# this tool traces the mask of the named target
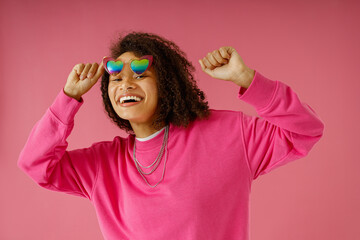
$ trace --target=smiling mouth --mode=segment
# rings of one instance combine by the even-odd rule
[[[119,104],[130,103],[139,102],[143,99],[142,98],[135,96],[128,96],[120,98],[119,102],[121,103]]]
[[[128,107],[138,104],[142,102],[143,98],[142,98],[135,96],[126,96],[128,97],[123,97],[117,102],[121,103],[119,105],[122,107]]]

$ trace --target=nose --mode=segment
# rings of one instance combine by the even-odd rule
[[[121,91],[130,90],[130,89],[134,89],[136,88],[136,84],[134,82],[134,74],[131,70],[129,65],[127,64],[125,64],[124,69],[118,74],[117,78],[121,79],[120,83],[119,81],[118,89]]]
[[[136,87],[133,81],[132,80],[132,79],[125,77],[124,77],[121,82],[119,88],[120,86],[120,90],[123,91],[131,90],[136,88]]]

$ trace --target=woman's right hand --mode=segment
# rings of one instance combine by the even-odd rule
[[[75,65],[68,77],[66,84],[64,88],[64,93],[70,97],[80,101],[82,95],[91,89],[91,88],[98,80],[104,72],[103,62],[101,60],[100,67],[97,62],[92,64],[90,63],[80,63]]]

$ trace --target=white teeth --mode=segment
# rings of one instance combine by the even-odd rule
[[[131,99],[136,101],[137,102],[141,101],[141,98],[136,96],[128,96],[120,98],[120,104],[124,103],[125,100],[130,100]]]

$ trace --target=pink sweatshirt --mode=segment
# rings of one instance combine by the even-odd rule
[[[83,103],[66,96],[62,90],[45,114],[35,125],[19,157],[18,166],[37,183],[44,188],[88,198],[95,207],[101,229],[105,239],[114,240],[124,239],[139,240],[233,240],[249,240],[249,200],[252,181],[259,176],[291,161],[304,157],[322,136],[324,125],[313,110],[307,104],[302,103],[290,87],[281,82],[268,79],[256,71],[254,79],[248,89],[240,88],[239,99],[253,105],[261,118],[246,115],[239,111],[212,110],[209,120],[196,120],[186,129],[170,125],[168,144],[168,154],[164,179],[156,188],[149,187],[136,169],[133,158],[134,135],[130,135],[126,138],[116,137],[111,141],[96,142],[88,148],[67,151],[67,139],[74,125],[74,116]],[[148,166],[154,161],[160,149],[163,140],[164,130],[154,138],[144,142],[136,140],[136,156],[142,165]],[[155,185],[161,178],[165,161],[163,159],[156,171],[146,177],[150,184]]]

